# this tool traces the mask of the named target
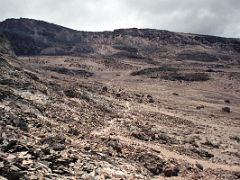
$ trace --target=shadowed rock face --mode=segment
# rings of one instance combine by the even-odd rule
[[[13,50],[12,52],[11,46],[9,42],[4,35],[0,33],[0,54],[9,54],[14,55]]]
[[[177,49],[181,54],[176,56],[181,59],[192,58],[198,60],[199,54],[202,58],[204,55],[204,61],[212,61],[217,59],[213,54],[219,52],[223,54],[227,54],[231,51],[233,53],[240,53],[240,39],[235,39],[223,38],[219,37],[190,34],[177,33],[166,31],[147,29],[138,29],[134,28],[130,29],[119,29],[112,32],[89,32],[77,31],[57,25],[41,21],[23,18],[19,19],[8,19],[0,23],[0,31],[4,33],[11,43],[16,54],[21,55],[63,55],[102,54],[104,53],[100,50],[104,48],[108,50],[104,55],[115,55],[119,57],[142,58],[146,56],[157,57],[175,57]],[[197,55],[186,53],[186,48],[190,49],[194,49],[201,46],[203,52],[198,52]],[[210,48],[212,50],[210,54],[207,52]],[[184,55],[180,52],[184,50]]]

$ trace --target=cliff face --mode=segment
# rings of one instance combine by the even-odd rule
[[[240,40],[211,36],[191,34],[177,33],[167,31],[148,29],[138,29],[134,28],[130,29],[119,29],[112,32],[87,32],[77,31],[53,24],[41,21],[21,18],[22,19],[8,19],[0,23],[0,30],[10,41],[16,54],[20,55],[70,55],[95,54],[107,56],[117,55],[118,56],[137,58],[181,58],[191,58],[191,55],[194,56],[192,51],[208,54],[213,54],[218,59],[222,57],[221,55],[238,54],[240,53]]]

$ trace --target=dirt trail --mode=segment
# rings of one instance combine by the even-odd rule
[[[185,155],[181,155],[175,152],[168,150],[164,147],[161,145],[157,145],[150,142],[141,141],[136,139],[131,138],[122,136],[120,135],[110,135],[110,132],[114,125],[115,120],[112,120],[109,124],[109,126],[103,129],[97,130],[92,132],[91,134],[94,135],[98,136],[105,135],[109,135],[110,138],[117,139],[121,142],[127,144],[127,145],[144,147],[148,149],[151,149],[162,154],[167,158],[173,158],[179,160],[185,161],[191,164],[195,164],[198,163],[202,164],[205,169],[209,168],[210,169],[220,169],[230,171],[240,171],[240,166],[232,165],[226,165],[218,163],[214,163],[209,161],[191,158],[191,157]]]
[[[105,135],[109,135],[110,133],[111,128],[113,127],[115,123],[115,119],[111,119],[113,120],[109,121],[109,123],[108,127],[103,128],[101,129],[97,129],[91,132],[92,135],[97,135],[98,136]]]
[[[185,161],[192,164],[198,163],[202,164],[205,169],[207,168],[214,169],[219,169],[231,171],[240,171],[240,167],[239,166],[231,165],[226,165],[217,163],[213,163],[209,161],[196,159],[190,157],[185,155],[181,155],[172,151],[170,151],[163,147],[162,146],[153,144],[149,142],[146,142],[130,138],[118,135],[112,135],[111,138],[119,139],[120,141],[125,143],[129,145],[133,145],[138,146],[149,148],[160,152],[167,158],[174,158],[180,160]]]
[[[168,150],[162,145],[157,145],[150,142],[147,142],[127,137],[119,135],[110,135],[111,131],[111,130],[116,124],[114,119],[113,119],[109,122],[109,126],[105,128],[98,130],[92,132],[91,134],[96,136],[107,135],[112,138],[117,139],[121,142],[127,144],[127,145],[144,147],[148,149],[151,149],[162,154],[167,158],[172,158],[190,163],[190,164],[194,164],[198,163],[202,164],[205,169],[220,169],[230,171],[240,171],[240,166],[232,165],[227,165],[218,163],[214,163],[206,160],[196,159],[190,157],[186,155],[181,155],[173,151]],[[126,105],[126,109],[127,107],[126,113],[128,113],[131,109],[130,104],[127,100]],[[169,113],[163,113],[171,116],[175,116],[175,114]]]
[[[114,122],[111,122],[109,126],[110,127],[105,128],[101,130],[94,131],[93,130],[92,135],[100,136],[103,135],[109,135],[109,138],[117,139],[121,142],[127,144],[127,145],[144,147],[148,149],[151,149],[162,154],[167,158],[172,158],[190,163],[190,164],[194,164],[198,163],[202,164],[205,169],[209,168],[210,169],[220,169],[230,171],[240,171],[240,166],[232,165],[226,165],[218,163],[214,163],[209,161],[191,158],[191,157],[185,155],[181,155],[175,152],[168,150],[164,147],[163,146],[154,144],[150,142],[141,141],[136,139],[131,138],[118,135],[110,135],[110,131],[113,126]]]
[[[142,104],[138,104],[137,106],[133,106],[130,108],[135,109],[144,109],[150,111],[161,113],[161,114],[173,117],[187,120],[197,124],[205,126],[209,126],[218,128],[225,129],[229,130],[230,129],[234,131],[239,131],[239,127],[230,126],[226,126],[219,124],[208,122],[201,121],[193,116],[184,116],[181,114],[174,113],[169,111],[165,109],[160,109],[157,107],[153,107],[148,105]]]
[[[106,135],[114,139],[118,139],[120,142],[130,146],[140,147],[142,148],[151,149],[159,153],[169,159],[173,158],[178,160],[188,162],[186,163],[194,164],[198,163],[203,165],[204,169],[208,169],[217,170],[217,169],[229,171],[240,171],[240,166],[235,165],[231,165],[218,163],[214,163],[208,160],[196,159],[186,155],[182,155],[176,152],[169,150],[163,145],[159,144],[155,144],[151,142],[142,141],[137,139],[125,136],[119,135],[111,135],[111,132],[117,127],[116,124],[116,119],[112,119],[107,127],[92,132],[91,134],[95,136],[106,136]],[[165,109],[161,109],[158,107],[153,107],[145,104],[141,104],[137,103],[137,104],[126,101],[125,104],[125,113],[131,115],[130,111],[141,110],[147,110],[157,112],[168,116],[186,119],[187,120],[207,127],[211,126],[212,127],[224,129],[229,129],[229,128],[234,131],[238,131],[240,129],[237,127],[227,127],[223,125],[212,123],[201,121],[192,116],[184,116],[181,114],[176,113],[168,111]],[[125,76],[130,72],[126,72],[126,74],[121,74],[121,75],[110,80],[107,84],[108,85],[113,85],[116,81],[123,80],[124,80]]]
[[[121,80],[122,81],[123,81],[127,78],[124,77],[128,76],[131,71],[127,71],[127,72],[122,73],[118,76],[111,79],[105,84],[107,85],[111,85],[113,82]]]

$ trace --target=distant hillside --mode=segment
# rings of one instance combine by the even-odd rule
[[[192,34],[178,33],[160,30],[146,29],[138,29],[134,28],[130,29],[119,29],[112,32],[86,32],[78,31],[42,21],[21,18],[19,19],[8,19],[0,23],[0,30],[9,40],[17,56],[18,55],[67,55],[97,55],[134,58],[153,58],[157,59],[166,58],[174,58],[180,60],[188,59],[186,60],[206,61],[228,60],[240,53],[240,40],[238,39]]]

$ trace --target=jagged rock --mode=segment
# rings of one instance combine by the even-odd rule
[[[113,149],[117,151],[117,153],[121,153],[122,152],[122,148],[123,148],[121,143],[120,143],[116,140],[110,140],[108,143],[109,146],[113,148]]]
[[[149,136],[142,132],[133,132],[131,135],[136,138],[142,140],[147,141],[151,138]]]
[[[147,95],[148,101],[150,103],[154,103],[155,102],[152,96],[151,95]]]
[[[196,163],[196,167],[201,170],[205,169],[202,167],[204,166],[198,163]]]
[[[164,167],[165,161],[159,157],[157,156],[152,154],[146,153],[147,154],[143,154],[139,156],[138,161],[147,169],[154,175],[158,175],[162,173]]]
[[[214,148],[219,148],[220,147],[220,143],[219,142],[207,139],[206,140],[204,143],[201,144]]]
[[[64,136],[60,135],[55,135],[57,136],[48,137],[41,140],[43,144],[44,143],[51,145],[49,146],[56,144],[56,143],[63,144],[65,143],[66,138]]]
[[[202,149],[193,148],[190,150],[194,153],[198,154],[200,157],[209,159],[213,157],[214,157],[214,155],[210,153],[209,152]]]
[[[189,144],[193,145],[193,146],[198,148],[199,146],[199,145],[196,140],[196,137],[191,137],[193,136],[189,137],[183,140],[185,141],[182,142],[186,143],[190,143]]]
[[[159,133],[161,134],[154,134],[152,138],[153,139],[159,141],[160,143],[167,144],[177,144],[180,142],[178,140],[169,136],[164,133]]]
[[[178,176],[179,171],[179,167],[178,167],[175,165],[171,165],[173,164],[166,166],[163,171],[164,175],[167,177]]]
[[[107,92],[108,90],[108,89],[105,85],[102,89],[103,92]]]
[[[61,151],[65,149],[66,147],[64,144],[57,143],[53,144],[53,148],[52,146],[53,150],[57,151]]]
[[[26,131],[27,132],[29,130],[26,118],[23,117],[19,115],[7,114],[1,110],[0,111],[1,115],[2,113],[3,122],[4,122],[6,126],[10,127],[9,125],[20,128],[22,131]]]
[[[26,173],[22,172],[15,172],[9,171],[11,172],[5,172],[1,175],[4,175],[2,176],[9,180],[23,179]]]
[[[74,98],[78,98],[79,96],[79,94],[75,91],[77,90],[71,89],[67,90],[64,91],[64,92],[67,97]]]
[[[6,152],[11,152],[11,153],[24,151],[28,151],[29,149],[28,147],[20,143],[18,140],[14,139],[13,140],[9,140],[6,145],[3,146],[3,151]]]
[[[75,136],[79,136],[80,134],[79,130],[75,128],[70,128],[68,132],[70,134],[74,135]]]

